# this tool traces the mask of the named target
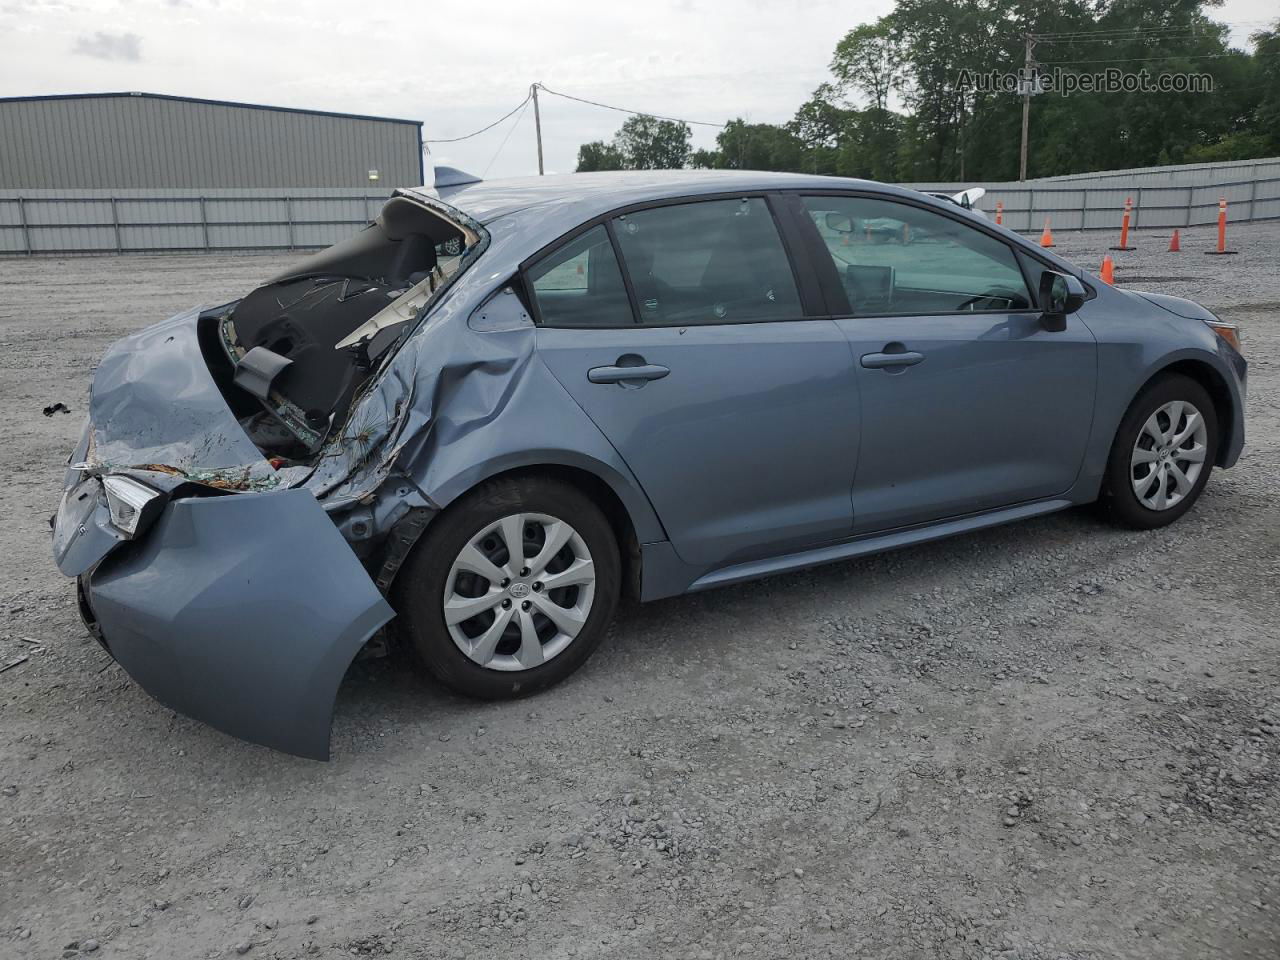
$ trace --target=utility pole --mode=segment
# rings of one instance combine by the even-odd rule
[[[1028,138],[1029,128],[1029,115],[1031,95],[1031,86],[1030,81],[1034,40],[1033,35],[1028,32],[1025,36],[1025,47],[1024,68],[1022,81],[1023,85],[1023,100],[1021,134],[1020,165],[1019,180],[1024,182],[1027,178]]]
[[[538,167],[538,175],[544,175],[544,167],[542,137],[538,96],[538,83],[531,84],[531,95],[533,104],[535,119],[535,128],[537,145]],[[1024,133],[1024,144],[1025,142],[1025,131]]]

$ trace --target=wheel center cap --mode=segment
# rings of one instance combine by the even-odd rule
[[[521,581],[516,581],[511,584],[508,592],[513,598],[520,599],[527,597],[531,593],[529,584]]]

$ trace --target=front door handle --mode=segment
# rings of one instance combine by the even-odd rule
[[[614,365],[591,368],[588,372],[588,379],[591,383],[602,384],[623,384],[634,381],[639,383],[661,379],[671,373],[668,367],[655,364],[640,363],[635,365]]]
[[[897,368],[911,366],[922,362],[925,358],[922,353],[911,351],[902,352],[881,352],[866,354],[861,357],[861,365],[866,368],[876,369]]]

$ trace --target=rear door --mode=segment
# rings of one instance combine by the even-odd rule
[[[1096,341],[1079,317],[1069,315],[1064,332],[1046,332],[1020,257],[1004,239],[931,209],[879,196],[803,196],[817,263],[828,269],[828,298],[845,301],[835,320],[849,339],[857,365],[863,410],[860,461],[853,492],[856,530],[859,534],[961,515],[1062,494],[1076,481],[1090,433],[1096,386]]]
[[[813,303],[813,285],[798,283],[783,236],[764,196],[737,196],[658,205],[628,211],[590,226],[526,269],[525,281],[536,306],[538,354],[623,456],[650,498],[676,551],[685,562],[705,568],[787,552],[850,535],[852,520],[850,489],[856,462],[859,414],[853,358],[841,329]]]

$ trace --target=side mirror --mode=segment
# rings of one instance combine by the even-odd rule
[[[1082,283],[1074,276],[1047,270],[1041,274],[1039,289],[1039,304],[1042,311],[1041,324],[1046,331],[1061,332],[1066,329],[1066,319],[1068,314],[1076,312],[1084,303],[1086,296],[1086,291]]]
[[[825,216],[825,222],[827,227],[831,230],[838,233],[847,234],[854,232],[854,225],[851,217],[835,212],[828,212]]]

